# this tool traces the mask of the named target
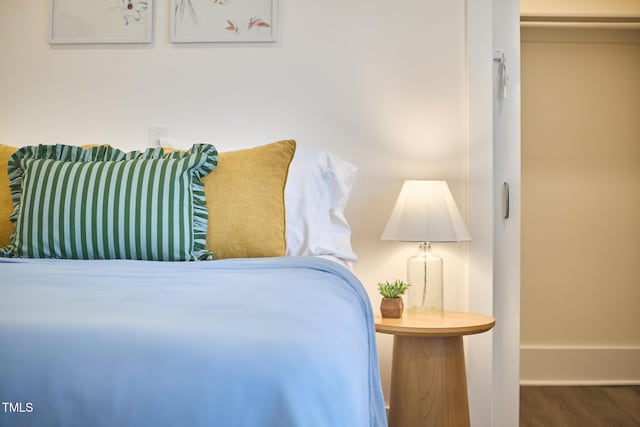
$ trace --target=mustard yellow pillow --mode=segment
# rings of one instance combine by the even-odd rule
[[[218,165],[211,173],[202,179],[208,211],[208,226],[205,248],[213,253],[214,259],[231,258],[248,258],[284,256],[286,251],[284,193],[289,166],[295,152],[296,144],[295,140],[285,140],[248,149],[218,153]]]
[[[13,210],[13,206],[9,184],[8,171],[8,161],[12,154],[20,148],[0,144],[0,248],[10,244],[10,237],[14,230],[14,224],[8,219]]]

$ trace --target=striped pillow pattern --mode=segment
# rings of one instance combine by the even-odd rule
[[[201,179],[217,166],[217,151],[212,145],[200,144],[188,151],[164,154],[161,148],[128,153],[106,146],[94,147],[90,149],[61,145],[51,146],[42,145],[22,148],[10,158],[8,170],[14,210],[10,218],[17,226],[10,245],[0,250],[6,256],[38,258],[99,259],[133,259],[167,261],[212,259],[212,255],[205,247],[207,224],[207,208]]]

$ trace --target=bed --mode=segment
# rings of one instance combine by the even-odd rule
[[[0,426],[349,426],[386,426],[375,341],[372,311],[366,291],[347,266],[354,255],[344,239],[347,225],[338,207],[346,202],[338,187],[323,197],[333,206],[323,226],[303,215],[308,185],[293,200],[281,233],[283,241],[274,243],[273,230],[263,223],[240,228],[256,227],[241,244],[242,233],[223,236],[239,209],[226,220],[221,210],[212,215],[213,203],[208,191],[190,195],[193,200],[207,196],[207,205],[189,207],[193,229],[172,250],[173,239],[162,240],[163,217],[173,221],[181,215],[156,214],[160,209],[153,207],[153,220],[140,226],[160,230],[136,246],[133,232],[124,239],[122,228],[104,214],[104,222],[88,221],[82,233],[69,237],[67,217],[60,206],[45,210],[62,190],[46,181],[29,197],[29,182],[59,164],[42,162],[44,168],[29,178],[26,168],[20,177],[8,172],[12,190],[21,187],[23,194],[12,193],[16,231],[0,262]],[[95,163],[95,155],[121,155],[102,148],[75,150],[34,148],[29,155],[76,156],[73,161]],[[108,208],[107,194],[118,193],[102,182],[86,192],[101,206],[91,216],[119,210]],[[169,166],[188,155],[153,153],[151,159],[170,157]],[[200,213],[209,209],[209,223],[198,224]],[[147,189],[149,203],[163,199]],[[217,166],[210,161],[187,161],[183,163]],[[84,242],[91,236],[107,236],[88,245]],[[27,200],[37,200],[35,211],[30,213]],[[123,252],[140,259],[119,259]],[[65,168],[55,182],[64,184]],[[209,245],[210,232],[214,232],[216,245]],[[319,237],[314,239],[308,227],[315,227]],[[80,216],[70,226],[81,227]],[[335,228],[324,234],[318,227]],[[291,175],[286,161],[285,180]],[[167,186],[164,176],[158,189]]]

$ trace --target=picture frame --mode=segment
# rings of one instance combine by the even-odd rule
[[[171,0],[170,23],[170,39],[172,43],[243,42],[275,42],[277,38],[278,16],[278,0]]]
[[[50,0],[50,11],[49,44],[91,44],[114,43],[151,43],[153,38],[153,0]]]

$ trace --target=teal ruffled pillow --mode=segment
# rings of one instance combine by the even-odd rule
[[[10,186],[14,208],[10,219],[16,226],[9,245],[0,250],[1,255],[18,257],[74,259],[129,259],[171,261],[212,259],[212,253],[205,249],[207,226],[207,208],[201,179],[217,166],[218,154],[213,145],[199,144],[187,151],[164,154],[161,148],[126,153],[120,150],[106,146],[86,148],[62,145],[45,145],[22,147],[10,157],[8,168]]]

